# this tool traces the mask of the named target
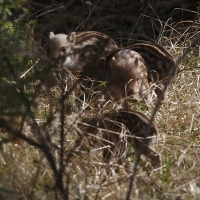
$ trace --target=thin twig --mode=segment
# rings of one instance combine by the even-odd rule
[[[80,26],[83,26],[90,17],[93,12],[94,11],[96,7],[99,2],[99,0],[97,0],[97,1],[93,7],[91,11],[83,22],[78,25],[75,30],[78,30]]]
[[[33,68],[39,61],[39,59],[37,59],[35,63],[23,74],[19,77],[22,78],[32,69],[33,69]]]
[[[142,11],[139,17],[138,18],[137,22],[136,22],[134,27],[133,30],[132,30],[127,42],[128,44],[130,40],[132,35],[140,20],[143,21],[144,20],[144,16],[146,12],[148,3],[149,3],[149,0],[145,0],[144,6]],[[139,34],[140,30],[138,30],[136,36],[135,40],[136,40]]]

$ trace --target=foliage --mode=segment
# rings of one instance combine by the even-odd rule
[[[9,16],[12,16],[13,12],[11,11],[16,10],[20,10],[20,9],[24,11],[25,13],[27,10],[24,6],[24,5],[26,2],[26,0],[18,0],[14,1],[10,0],[1,0],[0,3],[0,14],[1,12],[0,16],[1,20],[7,20]]]
[[[52,28],[52,24],[48,22],[48,27],[43,25],[49,15],[44,16],[43,21],[30,18],[24,1],[8,1],[0,1],[0,38],[1,42],[0,49],[0,152],[0,199],[125,199],[127,192],[130,178],[132,174],[136,155],[128,146],[126,153],[127,159],[123,166],[117,164],[114,158],[108,165],[103,161],[100,148],[93,148],[89,152],[79,149],[75,142],[79,132],[75,122],[86,115],[99,113],[112,108],[119,109],[121,102],[105,102],[104,98],[92,87],[81,90],[81,83],[70,76],[67,83],[54,73],[55,65],[47,63],[43,56],[45,47],[41,48],[45,41],[46,33]],[[148,161],[142,157],[134,181],[130,199],[200,199],[200,177],[199,173],[200,159],[200,146],[199,129],[200,125],[199,90],[200,79],[199,60],[199,48],[193,48],[190,54],[186,56],[179,66],[177,72],[168,89],[166,98],[156,115],[155,122],[159,129],[159,139],[156,148],[162,155],[162,168],[153,168]],[[156,39],[162,45],[176,57],[182,54],[183,50],[190,44],[190,39],[194,37],[199,30],[199,21],[197,17],[186,23],[182,21],[175,23],[169,21],[161,22],[162,26]],[[79,22],[78,13],[81,6],[76,2],[79,6],[75,13],[69,14],[67,23],[72,30]],[[137,102],[134,108],[143,112],[150,117],[154,108],[148,108],[141,102]],[[130,20],[125,26],[129,32],[123,34],[126,41],[131,33],[133,24],[129,26]],[[53,25],[58,22],[57,18],[61,17],[59,8],[54,14],[56,18],[52,18]],[[22,18],[11,19],[16,11],[24,14]],[[91,16],[85,26],[89,27],[89,22],[94,22],[99,17]],[[84,5],[84,12],[91,11],[88,0]],[[106,23],[100,26],[100,30],[109,33]],[[64,8],[69,12],[72,5],[68,5]],[[126,0],[122,7],[127,10]],[[119,32],[115,34],[115,39],[120,37]],[[86,18],[86,14],[82,14],[81,19]],[[199,16],[199,11],[187,11],[194,12]],[[56,26],[52,29],[59,30]],[[38,35],[43,39],[38,40]],[[75,21],[70,23],[71,18]],[[114,21],[110,20],[107,25]],[[54,8],[58,5],[52,4]],[[116,30],[114,26],[110,28]],[[37,31],[41,28],[41,32]]]

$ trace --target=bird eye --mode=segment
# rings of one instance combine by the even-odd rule
[[[65,53],[67,49],[67,47],[62,47],[61,50],[64,54]]]

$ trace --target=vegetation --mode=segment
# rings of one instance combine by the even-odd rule
[[[0,89],[0,200],[19,199],[107,199],[126,199],[129,189],[130,183],[137,154],[127,146],[125,166],[118,165],[114,158],[109,165],[102,160],[101,149],[97,147],[90,150],[89,153],[78,147],[75,141],[78,136],[75,121],[85,115],[99,113],[112,108],[117,109],[121,107],[121,102],[106,102],[101,94],[92,87],[81,91],[81,83],[70,74],[67,82],[56,75],[55,65],[49,64],[45,58],[45,44],[49,30],[59,32],[72,30],[79,26],[79,30],[94,29],[110,35],[120,44],[127,42],[130,35],[131,41],[136,40],[135,36],[142,32],[143,27],[151,25],[147,19],[151,20],[155,31],[153,36],[146,35],[155,40],[173,54],[175,58],[179,58],[199,32],[199,10],[186,10],[177,7],[177,10],[182,11],[186,20],[173,19],[177,4],[167,5],[165,18],[170,13],[170,20],[161,21],[159,16],[145,15],[144,20],[140,22],[140,28],[134,29],[132,36],[131,33],[138,16],[134,16],[122,27],[123,19],[113,11],[115,18],[110,17],[112,9],[105,11],[104,19],[108,19],[107,23],[103,24],[102,11],[106,4],[88,1],[69,1],[67,5],[59,1],[47,7],[55,9],[47,12],[47,8],[36,10],[37,1],[33,2],[2,0],[0,6]],[[162,154],[162,166],[154,169],[146,158],[141,157],[132,186],[130,199],[189,199],[193,200],[200,199],[200,84],[199,49],[197,44],[181,61],[166,93],[166,98],[156,114],[154,121],[159,130],[158,144],[155,149]],[[154,108],[149,108],[142,102],[138,102],[133,104],[136,110],[141,111],[151,118]],[[59,18],[63,18],[67,9],[68,14],[66,20],[66,28],[61,30],[57,26]],[[118,18],[120,22],[118,28],[110,25]],[[128,9],[128,1],[124,1],[123,9]],[[58,26],[63,26],[63,19]],[[85,94],[91,98],[83,98]],[[118,7],[119,1],[114,1]],[[152,4],[147,4],[148,9]],[[129,9],[126,15],[130,15]],[[155,104],[157,100],[155,96],[154,100]],[[156,26],[159,21],[160,26]],[[50,16],[51,20],[47,21]]]

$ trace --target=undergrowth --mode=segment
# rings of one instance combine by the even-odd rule
[[[125,199],[137,154],[132,149],[127,151],[128,158],[124,164],[128,166],[128,172],[123,165],[118,165],[114,157],[109,165],[102,160],[102,148],[93,148],[88,152],[78,148],[75,142],[79,130],[75,125],[76,121],[85,115],[101,113],[106,110],[120,108],[123,104],[119,102],[106,102],[98,90],[87,89],[81,90],[80,82],[71,77],[67,83],[52,74],[53,67],[39,61],[34,69],[22,78],[16,78],[14,71],[20,69],[22,74],[31,66],[26,57],[21,56],[19,60],[15,60],[14,65],[6,56],[4,65],[11,66],[9,71],[1,75],[1,85],[2,91],[9,91],[9,94],[1,94],[0,143],[0,199],[63,199],[63,193],[67,193],[68,199]],[[158,168],[153,168],[148,160],[142,157],[138,166],[131,193],[131,199],[175,199],[200,199],[200,125],[200,87],[199,50],[195,47],[182,61],[178,67],[177,72],[168,88],[165,99],[157,113],[154,122],[159,129],[158,143],[155,148],[162,156],[162,166]],[[194,21],[180,30],[172,24],[168,24],[167,31],[171,30],[171,38],[166,38],[163,31],[158,41],[177,58],[190,43],[190,39],[196,36],[196,32],[200,30],[198,21]],[[136,110],[141,111],[150,117],[154,108],[149,108],[142,102],[136,102],[134,106]],[[49,80],[57,79],[56,83],[50,80],[51,88],[44,80],[48,73]],[[36,82],[40,76],[40,83]],[[158,100],[155,96],[154,103]],[[15,65],[15,70],[11,67]],[[13,41],[17,40],[16,36]],[[11,72],[11,76],[7,75]]]

